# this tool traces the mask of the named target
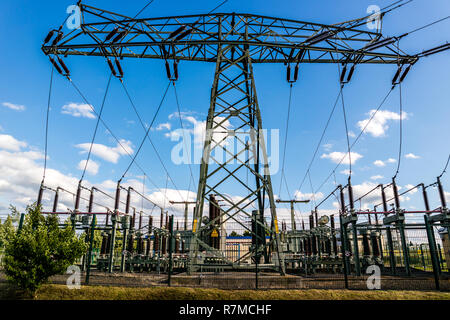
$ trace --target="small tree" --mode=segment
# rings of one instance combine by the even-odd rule
[[[57,216],[51,215],[44,217],[41,213],[39,207],[34,204],[26,208],[27,214],[22,229],[11,238],[6,245],[3,262],[5,273],[8,279],[15,284],[21,289],[33,295],[40,286],[48,280],[51,276],[64,273],[68,267],[74,264],[76,260],[80,258],[87,249],[84,240],[77,237],[73,229],[69,226],[63,229],[59,228]]]
[[[13,224],[13,219],[9,214],[3,224],[0,221],[0,251],[4,248],[10,239],[15,235],[16,229]]]

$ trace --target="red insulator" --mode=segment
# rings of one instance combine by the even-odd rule
[[[347,66],[345,65],[341,73],[340,80],[341,83],[345,82],[344,81],[347,69]]]
[[[112,43],[115,43],[122,39],[125,36],[126,32],[127,31],[123,31],[121,32],[113,39]]]
[[[185,30],[186,29],[186,25],[183,25],[177,29],[169,35],[168,39],[171,39],[175,37]]]
[[[167,76],[170,80],[171,78],[171,73],[169,64],[167,60],[166,59],[165,64]]]
[[[297,81],[298,79],[299,70],[299,66],[298,63],[295,67],[294,76],[294,81]]]
[[[110,68],[113,75],[116,76],[117,76],[117,74],[111,61],[108,57],[107,60],[107,62]]]
[[[49,57],[50,60],[52,64],[58,72],[59,73],[62,75],[64,75],[62,69],[60,67],[52,57]]]
[[[186,37],[192,33],[193,31],[193,29],[190,29],[186,31],[181,34],[177,37],[176,36],[175,41],[178,41]]]
[[[122,68],[118,59],[116,57],[115,61],[120,77],[123,77],[124,75],[123,69]]]
[[[66,74],[67,75],[71,74],[70,73],[69,69],[67,67],[63,61],[58,55],[57,58],[59,63],[62,67]]]
[[[63,36],[63,32],[60,32],[53,41],[52,44],[54,46],[61,40]]]
[[[393,85],[397,83],[397,80],[403,67],[401,66],[400,66],[395,74],[393,79],[392,82]]]
[[[175,80],[178,80],[179,75],[178,72],[178,64],[175,60],[174,65],[174,76]]]
[[[350,82],[354,73],[355,69],[355,65],[353,65],[350,70],[347,78],[347,82]]]
[[[118,30],[117,26],[116,28],[115,28],[109,33],[105,39],[105,41],[109,41],[111,39],[117,34]]]
[[[402,81],[404,80],[406,76],[409,72],[411,68],[411,65],[409,65],[405,70],[400,79],[400,82],[404,82]]]
[[[46,44],[50,41],[53,36],[55,31],[53,30],[51,30],[46,37],[44,41],[44,44]]]

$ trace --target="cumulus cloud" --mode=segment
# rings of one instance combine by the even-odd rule
[[[341,164],[350,164],[350,160],[349,156],[347,152],[332,152],[328,154],[324,154],[320,157],[323,159],[329,159],[333,162],[337,164],[342,160]],[[351,157],[351,161],[353,164],[357,161],[363,157],[361,154],[354,152],[350,152]]]
[[[27,108],[25,106],[11,103],[9,102],[3,102],[2,104],[3,106],[12,110],[19,111],[23,111]]]
[[[418,156],[412,153],[409,153],[405,155],[405,158],[410,159],[418,159],[421,157],[419,156]]]
[[[322,199],[324,196],[322,192],[314,193],[302,193],[301,191],[297,190],[294,193],[294,198],[297,200],[314,200],[312,199],[318,200]]]
[[[64,114],[70,115],[75,117],[79,117],[91,119],[95,119],[96,117],[93,111],[93,106],[86,104],[70,103],[63,106],[62,109],[61,113]]]
[[[172,127],[170,123],[163,123],[159,124],[156,128],[157,131],[168,130],[170,131]]]
[[[376,175],[369,178],[372,180],[380,180],[384,178],[385,177],[380,175]]]
[[[374,165],[378,167],[382,167],[386,166],[387,163],[395,163],[398,161],[392,158],[390,158],[384,161],[382,160],[377,160],[373,162]]]
[[[378,167],[384,167],[386,165],[384,161],[380,160],[375,160],[373,164]]]
[[[0,135],[0,149],[3,149],[13,151],[18,151],[22,149],[23,148],[27,147],[27,143],[16,139],[12,136],[10,135]]]
[[[109,147],[105,145],[101,144],[93,144],[92,149],[92,154],[106,161],[116,164],[121,156],[134,153],[131,142],[126,140],[120,140],[120,144],[118,143],[116,147]],[[91,144],[89,143],[85,143],[76,145],[77,148],[82,149],[81,154],[85,154],[90,150]]]
[[[95,175],[98,173],[99,169],[99,164],[91,160],[87,163],[87,167],[86,164],[87,160],[83,160],[79,162],[78,167],[79,170],[84,170],[86,167],[86,172],[90,173],[91,175]]]
[[[400,114],[386,110],[379,110],[377,113],[376,110],[372,110],[367,114],[368,118],[360,121],[356,124],[362,131],[365,127],[365,133],[371,134],[374,137],[382,137],[386,135],[386,132],[389,128],[388,121],[400,121]],[[402,120],[406,120],[408,118],[408,114],[404,111],[402,115]]]

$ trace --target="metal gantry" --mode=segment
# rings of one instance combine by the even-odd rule
[[[120,78],[124,75],[120,60],[128,58],[164,59],[169,80],[174,81],[178,80],[178,62],[184,60],[216,63],[216,70],[212,87],[200,173],[189,252],[190,256],[189,271],[197,271],[201,264],[199,252],[206,252],[232,267],[239,261],[231,261],[205,241],[206,236],[230,220],[234,220],[258,238],[254,231],[243,225],[237,215],[251,218],[270,235],[270,240],[263,239],[264,252],[272,253],[272,264],[281,274],[285,273],[285,265],[281,247],[277,216],[261,115],[252,65],[259,63],[282,63],[287,66],[288,80],[291,81],[291,64],[295,65],[294,80],[298,78],[300,63],[323,63],[342,64],[345,70],[350,67],[349,74],[341,73],[341,83],[349,82],[358,64],[395,64],[400,72],[405,65],[408,69],[419,60],[419,55],[407,55],[396,47],[397,37],[384,37],[379,31],[375,32],[365,29],[365,20],[360,19],[332,25],[314,23],[249,14],[221,13],[138,19],[79,3],[82,16],[81,28],[65,35],[57,28],[48,35],[41,50],[50,58],[57,71],[67,76],[71,73],[60,56],[96,56],[105,58],[113,74]],[[221,212],[211,220],[204,220],[204,203],[210,201],[212,195],[224,202],[224,208],[220,208],[217,202],[212,203]],[[227,193],[236,185],[240,187],[239,199],[232,199]],[[237,148],[229,148],[228,142],[230,138],[238,143]],[[271,222],[265,224],[264,215],[268,211]],[[259,252],[257,248],[249,253],[254,258]],[[226,159],[217,158],[217,152],[222,152]],[[262,220],[253,219],[260,212],[263,216]],[[250,185],[248,177],[255,183]],[[264,208],[267,200],[269,209]],[[173,71],[169,65],[173,61]],[[405,77],[405,73],[396,76]]]

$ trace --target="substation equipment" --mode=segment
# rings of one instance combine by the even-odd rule
[[[348,269],[359,273],[361,267],[372,264],[382,264],[381,255],[380,232],[370,224],[359,235],[354,232],[358,214],[353,208],[342,210],[340,215],[342,232],[336,231],[334,218],[312,217],[309,230],[298,230],[294,225],[291,231],[280,230],[273,190],[266,141],[254,75],[254,64],[283,64],[287,70],[286,80],[291,83],[299,80],[301,64],[335,64],[341,66],[340,81],[343,85],[351,80],[358,66],[388,64],[398,68],[393,81],[394,86],[402,81],[419,58],[448,49],[448,44],[416,55],[407,55],[395,45],[401,37],[384,37],[380,30],[367,30],[365,18],[329,25],[250,14],[220,13],[137,19],[80,3],[82,22],[80,28],[64,34],[61,28],[53,30],[46,38],[42,49],[58,72],[70,79],[70,71],[62,58],[70,56],[97,57],[108,65],[112,74],[122,80],[123,76],[122,59],[157,59],[163,61],[169,81],[177,82],[183,60],[216,64],[206,125],[207,132],[204,144],[196,201],[189,230],[186,217],[184,226],[175,232],[165,212],[161,212],[160,223],[155,227],[150,216],[145,229],[140,218],[136,229],[136,213],[131,212],[129,200],[121,206],[120,183],[117,188],[114,209],[107,211],[105,223],[102,227],[103,239],[98,267],[112,271],[115,242],[118,229],[124,237],[121,270],[160,270],[169,266],[169,254],[175,254],[174,266],[191,273],[203,270],[254,270],[256,263],[260,269],[286,274],[286,268],[315,272],[320,269],[337,271],[344,266],[339,249],[343,245]],[[227,256],[225,239],[227,222],[235,223],[251,234],[252,242],[247,254],[236,259]],[[91,222],[88,217],[96,215],[90,211],[83,213],[78,209],[81,190],[79,186],[74,210],[71,214],[75,225],[87,228]],[[394,223],[401,226],[401,211],[397,208],[394,214],[386,217],[384,224]],[[238,150],[226,148],[225,139],[234,139]],[[363,254],[359,259],[357,241],[362,238]],[[227,189],[240,197],[237,201],[227,195]],[[216,158],[217,151],[227,155],[226,160]],[[244,223],[237,217],[245,217],[249,223]],[[40,199],[45,186],[41,186]]]

